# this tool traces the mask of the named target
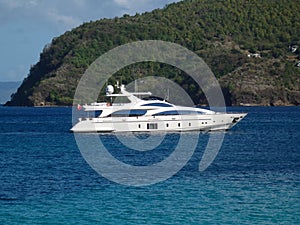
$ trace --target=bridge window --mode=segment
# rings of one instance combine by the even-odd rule
[[[147,129],[158,129],[158,124],[156,123],[147,123]]]

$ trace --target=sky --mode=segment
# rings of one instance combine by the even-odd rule
[[[162,8],[167,4],[181,1],[179,0],[0,0],[0,70],[0,81],[21,81],[28,76],[30,67],[38,62],[39,56],[45,45],[51,42],[54,37],[58,37],[65,32],[80,25],[85,22],[94,21],[103,18],[110,18],[119,17],[125,14],[133,15],[158,8]]]

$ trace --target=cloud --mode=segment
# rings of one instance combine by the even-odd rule
[[[125,0],[114,0],[114,2],[118,5],[128,7],[132,5],[132,3],[131,2],[137,2],[133,0],[130,2],[131,1]]]
[[[151,11],[158,8],[161,8],[168,4],[181,1],[182,0],[159,0],[161,1],[153,0],[113,0],[116,6],[120,8],[120,15],[126,14],[133,15],[137,13],[141,13],[147,11]]]
[[[46,26],[57,27],[61,29],[67,29],[71,28],[80,24],[82,20],[81,16],[79,12],[88,2],[84,0],[74,0],[64,1],[54,0],[50,1],[32,0],[27,1],[25,0],[0,0],[0,25],[26,21],[32,24],[36,24],[39,26]]]
[[[40,0],[0,0],[0,25],[4,23],[11,23],[15,21],[27,21],[34,24],[41,24],[48,25],[55,27],[59,30],[72,28],[81,24],[81,23],[102,18],[112,18],[116,16],[121,16],[125,13],[132,14],[139,12],[150,11],[156,8],[162,7],[168,3],[173,2],[177,2],[180,0],[163,0],[159,1],[147,0],[100,0],[102,1],[94,0],[63,0],[65,1],[57,0],[46,1]]]
[[[71,16],[69,16],[61,14],[55,10],[52,10],[47,13],[48,17],[48,18],[52,23],[57,24],[58,24],[64,28],[70,28],[78,26],[81,22],[82,21],[78,18]]]
[[[53,38],[60,35],[66,31],[76,27],[85,22],[94,21],[103,18],[110,18],[119,17],[126,13],[132,15],[146,11],[150,11],[156,8],[160,8],[171,2],[177,2],[180,0],[100,0],[53,0],[49,1],[45,0],[0,0],[0,32],[2,47],[0,54],[0,59],[2,63],[0,70],[0,80],[21,80],[28,75],[28,68],[38,60],[39,55],[46,43],[50,43]]]
[[[161,3],[157,2],[158,1],[140,0],[113,0],[117,7],[118,6],[122,8],[122,11],[131,14],[133,14],[137,12],[145,11],[145,10],[149,11],[155,8],[161,7]]]
[[[33,0],[31,1],[14,0],[10,1],[12,0],[1,0],[0,3],[0,5],[5,7],[7,9],[25,8],[30,8],[28,7],[33,6],[38,2]]]
[[[24,71],[28,71],[28,67],[23,64],[17,64],[19,65],[16,65],[12,68],[8,68],[10,69],[6,70],[5,74],[2,74],[2,76],[5,75],[5,81],[17,81],[22,80],[22,77],[24,77]]]

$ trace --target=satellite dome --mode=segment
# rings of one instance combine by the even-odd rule
[[[106,92],[107,96],[108,94],[112,94],[114,91],[114,87],[112,85],[108,85],[106,88]]]

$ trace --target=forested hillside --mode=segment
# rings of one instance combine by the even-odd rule
[[[140,40],[163,40],[177,43],[193,51],[203,58],[213,71],[221,83],[225,96],[228,105],[250,104],[255,105],[300,105],[300,69],[295,65],[300,60],[299,56],[300,36],[300,5],[298,0],[230,0],[226,1],[214,0],[187,0],[181,2],[168,5],[163,9],[158,9],[151,12],[133,16],[125,15],[120,18],[104,19],[93,22],[86,23],[56,38],[42,50],[39,62],[30,68],[29,74],[7,105],[24,105],[28,106],[47,105],[71,105],[73,96],[78,82],[87,67],[98,57],[114,47],[130,42]],[[183,72],[166,65],[161,65],[157,63],[142,63],[127,67],[120,71],[114,76],[122,78],[122,82],[126,84],[139,77],[150,75],[163,76],[175,81],[187,90],[196,104],[205,104],[206,100],[202,93],[201,89],[197,88],[191,79],[187,79]]]

